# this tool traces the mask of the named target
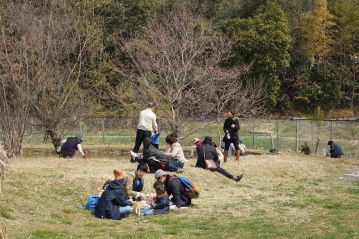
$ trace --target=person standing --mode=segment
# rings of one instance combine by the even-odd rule
[[[156,134],[158,129],[158,126],[156,120],[155,107],[157,106],[155,102],[150,102],[147,109],[141,111],[139,115],[139,121],[136,134],[136,138],[135,145],[132,151],[136,153],[138,153],[141,145],[144,139],[148,137],[149,138],[151,138],[152,133]]]
[[[228,110],[228,116],[226,120],[224,121],[224,125],[223,129],[225,134],[223,140],[225,144],[224,151],[224,162],[227,162],[228,155],[228,151],[231,143],[233,143],[233,144],[235,148],[236,161],[239,162],[240,158],[239,139],[238,132],[240,128],[240,126],[239,121],[237,117],[235,117],[235,112],[234,110],[230,110],[229,112]]]

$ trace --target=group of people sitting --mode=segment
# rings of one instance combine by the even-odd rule
[[[143,187],[144,183],[143,176],[147,171],[147,167],[146,164],[139,164],[135,173],[135,176],[131,184],[131,176],[129,176],[123,171],[119,169],[114,169],[114,180],[106,182],[103,187],[103,191],[95,209],[95,216],[99,218],[106,218],[118,220],[122,218],[126,217],[134,211],[136,211],[136,214],[142,216],[161,214],[168,214],[171,206],[174,209],[186,207],[191,204],[191,199],[186,192],[185,187],[180,178],[160,169],[155,172],[155,181],[153,187],[156,193],[143,194]],[[168,197],[172,195],[171,201]]]

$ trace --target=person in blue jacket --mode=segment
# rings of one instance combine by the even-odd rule
[[[116,220],[120,220],[121,218],[125,217],[132,212],[132,201],[127,199],[127,196],[125,186],[125,180],[127,180],[126,174],[122,170],[116,169],[114,171],[115,180],[111,181],[106,187],[105,191],[102,194],[96,206],[95,211],[95,216],[99,218],[107,218]]]

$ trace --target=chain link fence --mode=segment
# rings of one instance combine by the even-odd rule
[[[311,152],[315,154],[325,155],[329,149],[327,143],[331,139],[342,147],[346,157],[351,158],[359,158],[359,121],[339,120],[326,120],[322,121],[302,119],[286,120],[240,119],[241,128],[239,132],[241,139],[249,149],[259,149],[268,150],[274,148],[281,151],[299,151],[302,145],[307,144],[310,148]],[[82,136],[86,145],[127,145],[130,147],[134,144],[136,132],[137,118],[88,118],[69,126],[63,133],[63,137],[68,136]],[[185,146],[192,145],[192,141],[194,137],[202,139],[206,136],[211,136],[215,142],[220,143],[223,136],[223,123],[208,125],[194,133],[188,137],[181,140],[181,144]],[[24,143],[30,145],[49,144],[49,141],[44,141],[43,131],[35,130],[32,126],[25,135]],[[206,125],[208,122],[192,122],[186,126],[186,130],[192,130],[198,127]],[[161,144],[165,144],[165,136],[168,132],[165,128],[161,134]]]

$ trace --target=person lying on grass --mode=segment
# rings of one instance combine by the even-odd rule
[[[220,167],[220,163],[216,149],[213,145],[212,138],[208,136],[206,136],[204,142],[203,140],[202,145],[201,145],[196,148],[198,157],[196,164],[196,167],[199,167],[204,169],[208,169],[212,171],[215,171],[225,176],[226,177],[238,182],[242,179],[243,175],[242,174],[236,177],[235,177],[224,169]],[[206,163],[207,160],[213,160],[215,163],[214,168],[208,168],[208,162]]]
[[[144,148],[143,157],[137,160],[140,164],[143,163],[147,164],[151,173],[153,173],[157,171],[155,170],[162,169],[168,171],[172,171],[183,172],[182,167],[181,169],[182,164],[180,165],[176,159],[170,159],[168,158],[172,158],[172,154],[170,153],[165,154],[158,149],[153,146],[152,143],[151,138],[145,138],[143,141]],[[173,138],[173,141],[170,141],[171,143],[175,141]]]
[[[96,206],[95,211],[95,216],[99,218],[108,218],[112,219],[119,220],[124,217],[125,217],[132,212],[132,200],[128,200],[125,187],[125,182],[127,179],[127,175],[123,171],[119,169],[114,169],[114,175],[115,179],[108,184],[105,188],[105,190],[102,194]]]
[[[185,207],[189,206],[191,203],[191,198],[188,197],[185,192],[185,188],[183,184],[180,179],[176,176],[172,176],[170,175],[166,172],[160,169],[156,171],[155,175],[154,175],[157,182],[160,182],[164,184],[167,192],[168,196],[172,196],[171,202],[178,208]]]

